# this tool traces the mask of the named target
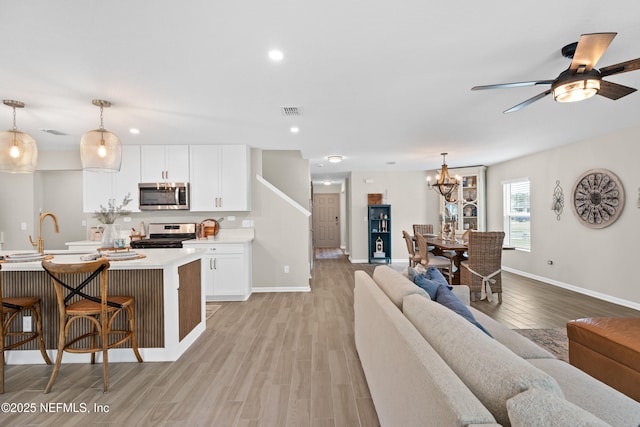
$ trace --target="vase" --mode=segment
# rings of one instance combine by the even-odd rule
[[[116,224],[104,224],[104,228],[102,236],[101,245],[102,248],[113,248],[115,239],[119,238],[119,233],[118,228]]]

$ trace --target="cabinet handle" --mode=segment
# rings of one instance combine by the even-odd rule
[[[215,259],[211,258],[210,259],[210,270],[213,270],[213,260]]]
[[[214,270],[217,269],[217,258],[214,258],[213,260]]]

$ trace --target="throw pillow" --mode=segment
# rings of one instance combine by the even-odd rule
[[[417,274],[413,276],[413,282],[419,287],[426,291],[430,298],[435,301],[436,300],[436,296],[438,289],[441,285],[429,279],[423,274]]]
[[[447,281],[439,269],[433,266],[429,266],[423,274],[426,278],[444,286],[448,287],[449,289],[453,289],[452,288]]]
[[[449,286],[438,285],[435,301],[455,312],[473,324],[489,336],[493,337],[480,323],[479,324],[471,312],[467,307],[448,287]]]

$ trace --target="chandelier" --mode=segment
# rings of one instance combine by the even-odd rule
[[[16,123],[16,108],[24,108],[24,103],[13,100],[3,100],[4,104],[13,108],[13,129],[0,132],[0,171],[4,172],[19,173],[31,173],[35,171],[37,164],[37,156],[38,154],[36,142],[33,137],[26,133],[17,130]]]
[[[429,189],[433,189],[442,195],[447,202],[456,202],[455,191],[459,184],[457,179],[450,176],[449,173],[445,158],[448,153],[440,153],[443,157],[443,162],[441,170],[436,177],[436,182],[432,185],[429,176],[427,179]]]
[[[109,101],[94,99],[92,103],[100,108],[100,128],[86,132],[82,137],[81,142],[81,161],[83,170],[97,172],[117,172],[120,170],[121,162],[122,149],[119,137],[113,133],[105,129],[103,125],[103,109],[112,106]]]

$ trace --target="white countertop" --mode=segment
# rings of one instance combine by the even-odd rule
[[[238,229],[220,229],[217,235],[216,235],[211,239],[193,239],[184,241],[183,244],[196,245],[226,244],[237,243],[245,243],[253,241],[255,233],[253,228],[240,228]]]
[[[200,258],[204,252],[204,249],[190,248],[183,248],[181,249],[131,249],[131,251],[144,255],[144,258],[129,260],[120,260],[110,261],[110,268],[116,270],[143,269],[161,269],[172,266],[178,266],[195,260]],[[59,250],[53,250],[51,251],[45,251],[45,255],[49,254],[54,256],[53,261],[60,263],[76,263],[83,262],[80,255],[85,255],[92,252],[88,251],[86,252]],[[42,270],[41,261],[34,261],[30,262],[2,262],[2,271],[38,271]],[[10,255],[16,253],[25,253],[34,251],[0,251],[0,255]]]

